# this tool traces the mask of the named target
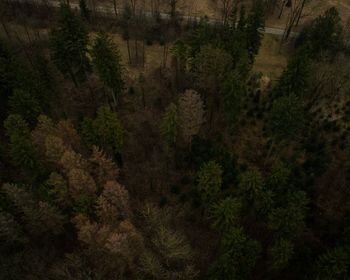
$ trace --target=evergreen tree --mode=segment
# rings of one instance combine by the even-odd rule
[[[323,15],[321,15],[312,21],[311,25],[304,28],[300,34],[297,40],[297,47],[306,46],[309,50],[309,55],[314,57],[322,51],[328,50],[333,53],[335,53],[345,47],[342,38],[342,31],[341,19],[338,12],[334,6],[326,11]]]
[[[287,267],[289,262],[293,255],[294,251],[294,246],[290,240],[286,239],[278,239],[273,245],[270,250],[271,261],[271,265],[272,269],[277,270],[281,270]]]
[[[340,247],[336,247],[336,248],[329,250],[318,258],[316,265],[316,273],[317,275],[316,280],[340,280],[348,278],[349,264],[350,263],[349,254],[344,248]]]
[[[280,140],[285,139],[291,139],[296,137],[302,128],[303,124],[303,107],[300,99],[293,94],[292,95],[281,97],[274,101],[271,112],[270,119],[270,126],[271,130],[276,138]]]
[[[305,192],[301,191],[296,191],[287,195],[287,202],[284,207],[279,207],[274,209],[269,213],[268,220],[268,224],[269,228],[275,231],[276,235],[282,238],[286,238],[288,239],[297,237],[303,230],[305,226],[305,222],[304,222],[309,201],[307,197]]]
[[[245,82],[243,78],[235,71],[225,80],[223,87],[223,105],[225,112],[227,120],[231,129],[236,125],[241,109],[243,100],[247,93]]]
[[[10,112],[13,114],[18,114],[24,117],[24,119],[31,123],[35,123],[36,120],[39,115],[42,111],[43,110],[40,103],[37,98],[30,93],[30,92],[19,89],[15,89],[12,96],[10,96],[9,101]]]
[[[5,112],[7,112],[7,104],[9,96],[12,94],[15,84],[16,74],[16,70],[14,66],[15,63],[14,58],[9,48],[4,41],[0,40],[0,119],[2,122],[5,117]]]
[[[307,88],[307,82],[310,75],[311,67],[311,62],[310,58],[309,51],[306,46],[298,49],[296,54],[288,61],[287,69],[283,72],[277,86],[274,91],[274,96],[276,97],[285,96],[293,94],[299,97],[303,97],[305,92]]]
[[[204,202],[208,205],[217,200],[220,194],[221,187],[222,183],[222,174],[223,172],[221,166],[214,161],[210,161],[202,165],[198,173],[198,186],[201,197]]]
[[[247,21],[246,29],[247,37],[247,49],[249,50],[249,54],[251,63],[255,62],[254,61],[254,57],[258,54],[259,49],[261,45],[261,41],[263,36],[264,26],[264,4],[262,0],[254,0],[253,2],[253,6],[251,14],[248,16]]]
[[[14,165],[24,170],[34,172],[32,173],[37,174],[40,168],[40,167],[34,147],[31,141],[31,137],[29,128],[27,123],[23,119],[20,115],[9,115],[5,121],[4,126],[6,130],[6,133],[9,138],[9,153],[11,158]]]
[[[260,192],[262,192],[263,186],[264,184],[262,176],[259,172],[255,170],[251,170],[244,173],[240,176],[240,180],[238,188],[240,193],[247,198],[248,201],[254,201]]]
[[[249,279],[250,274],[254,268],[258,257],[261,251],[260,243],[248,237],[240,227],[234,227],[225,232],[221,242],[221,249],[219,257],[211,268],[209,279],[216,280],[230,280],[235,279],[240,280]]]
[[[174,148],[175,146],[178,129],[178,123],[177,106],[173,103],[171,103],[167,108],[162,120],[161,127],[161,132],[165,140],[168,149],[170,148]]]
[[[84,0],[79,0],[79,5],[81,16],[88,22],[90,22],[91,16],[91,12],[87,6],[86,1]]]
[[[89,60],[87,56],[88,32],[83,24],[78,17],[75,16],[68,4],[61,2],[59,16],[56,25],[50,30],[50,47],[52,60],[63,75],[70,75],[75,85],[78,86],[78,84],[86,79],[87,73],[89,73],[91,69]]]
[[[122,77],[122,73],[121,58],[117,47],[108,36],[107,34],[103,33],[99,33],[93,44],[91,53],[93,60],[93,64],[96,69],[99,76],[105,85],[109,87],[112,91],[112,96],[115,107],[118,104],[120,96],[122,92],[124,85]]]
[[[82,124],[82,131],[83,137],[86,143],[91,147],[94,145],[115,156],[121,153],[123,144],[123,129],[119,119],[117,113],[113,112],[108,106],[103,106],[98,109],[96,119],[93,120],[88,118],[85,118]]]
[[[240,200],[236,198],[229,197],[222,200],[217,203],[215,203],[211,206],[210,215],[213,220],[214,220],[213,225],[216,228],[220,230],[226,230],[231,228],[232,227],[237,226],[241,212],[242,204]]]

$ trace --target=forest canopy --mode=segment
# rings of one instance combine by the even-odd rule
[[[350,153],[350,28],[336,8],[332,7],[306,21],[305,11],[312,0],[282,0],[216,1],[220,17],[193,17],[183,12],[180,0],[154,1],[143,5],[137,0],[109,3],[85,0],[61,2],[0,1],[1,24],[0,48],[0,279],[65,279],[69,280],[104,279],[214,280],[287,279],[345,280],[350,278]],[[267,52],[265,40],[278,43],[278,60],[283,56],[286,62],[281,72],[257,71]],[[285,23],[280,29],[269,25],[277,18]]]

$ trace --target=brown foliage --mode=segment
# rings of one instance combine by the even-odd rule
[[[106,156],[104,152],[94,145],[93,148],[92,154],[89,160],[92,166],[92,173],[98,185],[102,186],[108,181],[114,180],[117,178],[118,174],[118,168],[112,160]]]
[[[95,193],[97,188],[96,185],[95,181],[93,179],[90,174],[83,169],[77,168],[73,168],[69,170],[68,174],[69,192],[74,196],[81,194],[93,194]]]
[[[15,206],[18,211],[23,214],[22,218],[25,224],[26,229],[32,234],[36,235],[40,235],[50,231],[55,234],[59,234],[63,228],[64,219],[63,215],[59,212],[57,208],[45,202],[39,201],[35,201],[29,193],[22,189],[14,185],[6,184],[1,188],[10,199]]]
[[[108,223],[114,224],[114,223],[129,217],[131,212],[129,208],[129,198],[127,190],[116,181],[108,181],[105,185],[102,193],[97,200],[97,204],[98,214],[100,219]]]

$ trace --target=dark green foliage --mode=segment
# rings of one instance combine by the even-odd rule
[[[281,96],[285,96],[293,94],[298,97],[303,97],[304,94],[307,88],[307,82],[310,75],[311,67],[311,63],[309,51],[306,47],[301,47],[297,52],[288,62],[287,68],[282,74],[277,86],[274,91],[274,95],[277,97]]]
[[[210,161],[202,165],[198,173],[198,188],[202,199],[205,203],[209,205],[217,200],[220,194],[221,187],[222,183],[222,169],[220,165],[214,161]]]
[[[309,201],[307,197],[305,192],[301,191],[298,191],[287,194],[287,201],[284,206],[273,209],[268,216],[268,225],[270,229],[274,231],[276,235],[282,238],[294,238],[301,234],[305,226],[304,222]]]
[[[81,15],[86,21],[90,22],[91,16],[91,12],[87,6],[86,1],[84,0],[79,0],[79,6]]]
[[[77,84],[84,81],[91,69],[90,63],[87,55],[88,31],[78,17],[75,16],[68,4],[61,2],[59,15],[55,26],[50,30],[50,45],[51,57],[56,66],[64,76],[70,76],[77,87]]]
[[[112,155],[116,155],[122,151],[123,141],[123,129],[119,119],[117,113],[113,112],[109,107],[103,106],[98,109],[97,113],[97,117],[93,120],[89,118],[85,118],[81,124],[83,137],[88,146],[92,147],[92,145],[98,146],[104,150]]]
[[[277,81],[267,73],[253,73],[253,64],[260,47],[263,33],[265,0],[252,0],[250,12],[234,1],[230,18],[221,25],[204,17],[199,24],[180,24],[173,21],[165,25],[158,10],[154,19],[136,13],[130,6],[124,10],[124,17],[113,23],[106,19],[94,18],[99,27],[89,24],[89,28],[103,30],[120,23],[129,57],[136,51],[134,43],[151,43],[158,39],[163,47],[157,49],[165,59],[171,44],[172,68],[169,63],[147,66],[137,78],[141,69],[133,68],[124,79],[121,55],[112,38],[103,33],[91,33],[92,43],[89,49],[89,34],[82,21],[92,22],[86,0],[79,0],[81,18],[63,2],[57,11],[58,19],[50,34],[51,58],[61,72],[71,77],[79,88],[73,89],[65,82],[56,83],[47,58],[45,40],[11,41],[8,47],[0,41],[0,120],[6,119],[0,133],[0,181],[18,181],[18,187],[10,185],[0,188],[0,278],[9,279],[163,279],[194,279],[231,280],[266,279],[349,279],[350,228],[346,216],[350,210],[347,187],[350,179],[347,110],[348,104],[348,53],[345,49],[349,39],[341,27],[339,15],[331,8],[302,31],[286,68]],[[193,136],[189,150],[177,135],[177,108],[174,102],[178,97],[173,84],[181,92],[193,88],[204,98],[207,113],[198,135]],[[161,147],[162,139],[173,152],[176,147],[174,164],[164,164],[170,155]],[[100,84],[93,77],[84,83],[90,71],[90,56]],[[122,96],[125,84],[127,91],[123,108],[114,111]],[[105,86],[102,93],[111,94],[105,105],[99,93],[101,83]],[[40,117],[39,125],[31,132],[42,112],[58,122],[57,126],[48,118]],[[72,127],[80,121],[80,136]],[[285,11],[293,5],[292,1],[285,1]],[[109,157],[119,162],[120,172]],[[121,119],[127,128],[125,140]],[[93,109],[96,103],[99,108],[94,116]],[[123,169],[121,152],[126,161]],[[336,67],[345,67],[338,74]],[[190,244],[194,244],[196,250],[192,252]],[[33,34],[31,24],[28,35]]]
[[[219,257],[212,267],[210,271],[209,279],[216,280],[230,280],[234,279],[240,280],[249,279],[249,276],[253,269],[261,251],[260,243],[248,237],[240,227],[234,227],[225,232],[221,242],[221,249]]]
[[[298,134],[302,128],[303,124],[303,109],[302,105],[301,100],[294,95],[290,95],[278,98],[273,104],[270,117],[270,127],[272,132],[276,138],[280,140],[285,139],[292,139],[298,136]]]
[[[264,182],[262,176],[259,172],[255,170],[251,170],[244,173],[240,176],[240,180],[238,188],[239,189],[239,193],[243,195],[249,201],[253,201],[257,196],[260,192],[262,192]]]
[[[223,90],[223,103],[226,116],[228,123],[231,128],[234,128],[238,120],[242,105],[242,101],[245,97],[247,93],[245,82],[240,75],[235,72],[233,72],[224,83]]]
[[[166,111],[163,116],[161,125],[160,130],[161,128],[161,133],[165,141],[167,149],[171,149],[175,147],[176,139],[178,131],[178,117],[177,106],[173,103],[171,103],[166,109]]]
[[[294,246],[292,242],[290,240],[286,239],[278,239],[273,245],[270,250],[271,264],[272,269],[277,270],[279,270],[283,269],[288,266],[288,264],[294,253]]]
[[[247,43],[247,49],[249,50],[249,54],[251,63],[255,62],[254,61],[254,57],[258,54],[259,49],[261,45],[261,41],[263,36],[264,26],[264,4],[262,0],[254,0],[253,2],[253,6],[251,14],[248,16],[246,25]]]
[[[283,164],[277,164],[272,170],[270,176],[269,176],[266,184],[271,188],[276,191],[284,191],[288,183],[290,175],[291,175],[291,171],[288,167]]]
[[[103,33],[99,33],[93,44],[91,53],[93,60],[93,64],[102,82],[112,90],[112,96],[114,105],[117,105],[124,86],[122,77],[122,73],[121,58],[117,47],[108,36],[107,34]]]
[[[228,197],[210,206],[210,215],[213,220],[213,226],[219,230],[227,230],[238,225],[239,219],[241,212],[242,204],[240,200],[236,198]]]
[[[12,94],[16,77],[16,74],[13,55],[11,53],[7,45],[0,39],[0,121],[5,117],[5,113],[7,109],[7,103],[8,97]]]
[[[38,100],[38,98],[37,98],[27,91],[22,90],[20,89],[16,89],[18,90],[14,90],[14,92],[12,96],[10,96],[9,101],[9,108],[10,112],[14,114],[18,114],[22,115],[25,119],[32,123],[34,123],[39,115],[42,111],[41,105]]]
[[[341,19],[338,12],[336,8],[332,7],[313,21],[312,21],[311,25],[304,28],[298,38],[297,43],[297,47],[301,45],[306,45],[310,50],[309,54],[312,56],[316,56],[318,54],[322,51],[327,50],[334,53],[340,50],[344,47],[342,40],[342,30]]]
[[[7,135],[9,139],[9,154],[14,165],[23,170],[33,172],[33,174],[37,174],[40,168],[35,151],[33,145],[31,141],[31,136],[29,128],[27,123],[23,119],[20,115],[9,115],[7,119],[5,120],[4,125]]]
[[[38,116],[48,106],[50,94],[49,93],[50,90],[46,79],[42,74],[42,64],[40,63],[39,54],[34,57],[35,67],[34,69],[30,68],[25,61],[16,57],[9,51],[8,47],[0,40],[0,107],[1,111],[0,116],[0,120],[4,117],[5,112],[22,115],[24,119],[31,124],[35,123]],[[46,78],[50,75],[46,69]]]
[[[348,273],[349,261],[350,261],[348,252],[341,247],[336,247],[336,248],[329,250],[320,256],[318,259],[316,268],[317,280],[340,280],[348,278]]]
[[[213,160],[219,162],[223,169],[223,187],[224,189],[228,188],[234,184],[237,180],[238,173],[236,160],[234,156],[229,154],[225,148],[213,143],[207,139],[204,139],[198,136],[195,136],[192,141],[191,156],[192,160],[197,168],[206,162]]]

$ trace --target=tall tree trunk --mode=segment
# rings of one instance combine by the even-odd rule
[[[92,5],[93,15],[94,20],[96,20],[97,16],[96,9],[96,5],[95,0],[91,0]]]
[[[282,3],[282,4],[278,18],[279,19],[281,19],[281,15],[282,16],[285,5],[286,5],[285,0],[283,0]]]
[[[145,108],[146,105],[145,100],[145,96],[144,87],[143,86],[141,87],[142,99],[143,107]]]
[[[144,69],[145,65],[145,40],[143,40],[142,53],[142,66]]]
[[[114,90],[112,90],[112,95],[111,93],[114,105],[115,109],[116,108],[119,102],[118,103],[119,99],[118,101],[118,94],[117,96]]]
[[[176,12],[176,4],[177,0],[170,0],[170,2],[171,10],[170,15],[172,19],[175,18]]]
[[[135,54],[136,66],[138,63],[138,48],[137,39],[135,39],[134,43],[135,41]]]
[[[116,0],[113,0],[113,6],[116,17],[118,17],[118,13],[117,8]]]
[[[296,28],[299,24],[302,14],[304,8],[306,3],[306,0],[303,0],[302,4],[299,10],[298,15],[297,21],[295,25]]]
[[[69,75],[70,75],[73,82],[76,88],[78,88],[78,85],[76,77],[73,71],[71,70],[73,69],[69,69]]]
[[[9,40],[11,40],[11,36],[9,31],[3,19],[1,17],[1,25],[2,25],[5,32]]]
[[[29,42],[31,45],[32,42],[28,29],[26,25],[24,25],[24,28]]]
[[[127,48],[129,61],[129,64],[131,64],[131,59],[130,48],[129,39],[126,40],[127,44]]]

